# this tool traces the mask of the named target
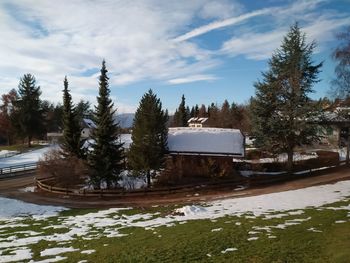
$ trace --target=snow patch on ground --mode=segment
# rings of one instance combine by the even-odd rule
[[[35,150],[21,154],[16,155],[5,159],[2,159],[0,163],[0,168],[12,166],[19,165],[34,163],[38,162],[40,158],[43,158],[45,153],[46,153],[51,150],[57,148],[57,146],[49,146],[36,150]]]
[[[223,254],[224,254],[228,252],[233,252],[239,250],[236,248],[227,248],[224,250],[220,252]]]
[[[190,206],[185,206],[181,208],[175,210],[176,213],[181,214],[182,214],[187,217],[188,216],[194,216],[199,214],[206,213],[207,211],[204,207],[193,205],[188,205]]]
[[[24,192],[35,192],[36,188],[36,186],[27,186],[29,187],[24,187],[26,188],[19,189],[19,191]]]
[[[31,249],[27,248],[18,248],[18,249],[12,252],[11,251],[9,255],[2,255],[2,251],[0,249],[0,261],[1,263],[8,262],[18,262],[23,260],[27,260],[32,258],[32,254]]]
[[[57,215],[61,211],[66,210],[66,208],[57,206],[45,206],[28,203],[13,199],[5,198],[0,196],[0,220],[2,220],[15,217],[24,216],[48,217]]]
[[[249,160],[247,159],[238,159],[234,158],[233,161],[234,162],[256,163],[275,163],[277,162],[282,163],[287,162],[288,157],[286,153],[281,153],[283,154],[279,154],[276,158],[265,158]],[[318,157],[317,153],[314,152],[306,154],[303,154],[295,152],[293,155],[293,161],[301,161],[305,160],[314,159]]]
[[[49,248],[44,250],[40,252],[40,256],[44,257],[45,256],[49,256],[56,255],[64,253],[77,251],[80,249],[75,249],[72,247],[58,247],[54,248]]]

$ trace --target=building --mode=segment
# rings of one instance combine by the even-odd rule
[[[236,172],[233,166],[232,158],[243,158],[245,155],[245,138],[241,131],[236,129],[206,128],[201,127],[197,128],[187,127],[185,128],[169,128],[168,137],[168,157],[166,161],[166,167],[162,177],[158,180],[163,180],[169,184],[173,183],[176,184],[179,180],[182,183],[191,182],[195,180],[230,177],[235,176]]]
[[[90,119],[88,119],[84,118],[82,122],[82,126],[81,137],[84,139],[90,138],[92,131],[92,130],[96,128],[96,126],[94,122]]]
[[[188,126],[193,128],[197,128],[208,127],[208,118],[193,117],[188,120]]]

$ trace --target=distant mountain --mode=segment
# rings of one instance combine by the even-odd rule
[[[124,114],[119,114],[116,116],[116,120],[119,121],[119,124],[121,128],[131,128],[133,123],[133,121],[135,114],[133,113],[122,113]]]

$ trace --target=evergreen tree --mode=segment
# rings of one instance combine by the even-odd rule
[[[80,100],[76,106],[76,117],[79,123],[81,123],[82,122],[84,118],[93,119],[93,112],[91,109],[91,103],[88,101]]]
[[[190,112],[190,116],[191,118],[195,117],[195,109],[193,105]]]
[[[305,35],[300,31],[298,24],[294,24],[284,38],[281,47],[274,52],[269,62],[269,70],[263,74],[263,81],[255,82],[256,96],[252,103],[252,114],[254,123],[254,134],[256,137],[256,143],[260,146],[275,152],[286,152],[288,156],[287,169],[291,171],[293,163],[293,150],[298,145],[311,142],[317,139],[317,134],[316,127],[306,122],[316,114],[318,109],[308,96],[313,91],[312,87],[314,83],[318,81],[317,76],[323,63],[315,65],[312,60],[312,54],[315,47],[315,43],[307,44]]]
[[[38,136],[43,135],[44,131],[44,119],[43,114],[42,103],[40,99],[41,92],[39,86],[36,86],[36,81],[34,76],[30,74],[26,74],[21,78],[18,89],[18,93],[19,97],[14,103],[14,112],[12,120],[12,123],[20,137],[28,139],[28,147],[31,147],[31,141],[34,136]]]
[[[162,104],[152,90],[149,90],[142,98],[135,114],[132,132],[132,142],[128,157],[128,161],[135,174],[139,175],[146,176],[148,188],[151,183],[152,170],[153,174],[163,166],[164,160],[164,156],[167,150],[167,126],[168,116],[162,108]]]
[[[179,106],[176,110],[174,116],[173,122],[173,126],[178,127],[187,127],[188,125],[187,120],[188,122],[189,116],[189,109],[186,108],[185,101],[185,97],[186,96],[182,95],[181,102]]]
[[[90,176],[91,182],[95,188],[100,188],[101,183],[104,181],[109,189],[114,185],[116,185],[123,167],[123,145],[120,141],[120,130],[119,125],[115,123],[114,116],[115,111],[113,108],[113,104],[110,98],[110,91],[108,82],[107,71],[105,64],[105,61],[102,62],[101,74],[99,78],[99,94],[97,98],[97,105],[95,109],[94,117],[96,126],[92,133],[92,138],[94,142],[91,146],[92,150],[88,154],[88,162],[92,171]]]
[[[232,126],[232,120],[230,112],[230,105],[226,99],[222,105],[220,113],[220,123],[221,123],[220,127],[225,128],[231,128]]]
[[[206,106],[203,104],[202,104],[198,111],[198,112],[197,116],[203,118],[207,117],[208,116],[207,113]]]
[[[77,119],[75,109],[73,105],[71,96],[69,92],[68,85],[68,81],[66,76],[64,80],[63,101],[63,114],[62,118],[63,128],[63,140],[61,146],[62,151],[63,155],[68,156],[74,156],[80,158],[82,153],[81,146],[81,128]]]

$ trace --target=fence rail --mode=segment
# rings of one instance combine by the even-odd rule
[[[170,194],[191,192],[201,190],[232,189],[243,186],[244,188],[254,186],[277,183],[290,180],[305,178],[312,176],[322,175],[321,174],[338,168],[347,162],[342,161],[337,165],[326,167],[322,167],[296,172],[289,174],[287,172],[273,175],[260,173],[249,177],[243,178],[210,182],[203,185],[194,184],[190,185],[185,185],[170,187],[149,188],[132,190],[120,189],[107,190],[107,189],[92,190],[67,188],[53,186],[54,177],[40,179],[36,179],[37,186],[41,189],[52,193],[75,196],[98,197],[114,197],[127,196],[134,197],[138,196],[163,195]]]
[[[16,174],[26,172],[34,171],[37,169],[38,165],[37,163],[29,163],[25,164],[17,165],[13,166],[5,167],[0,168],[0,179],[3,178],[16,175]]]

